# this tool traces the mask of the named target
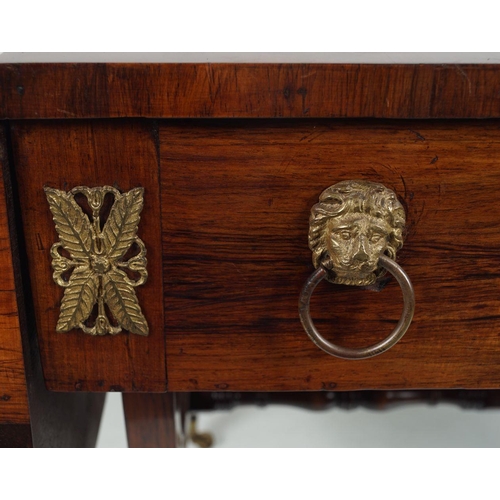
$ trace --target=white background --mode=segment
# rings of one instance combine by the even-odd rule
[[[383,410],[356,409],[352,410],[332,409],[321,411],[311,411],[289,406],[271,405],[263,408],[243,406],[231,410],[198,413],[198,431],[213,434],[215,447],[357,447],[438,447],[500,447],[500,409],[467,410],[448,404],[433,406],[418,404],[416,405]],[[120,394],[110,393],[107,397],[101,429],[98,440],[98,447],[126,447],[126,435]]]

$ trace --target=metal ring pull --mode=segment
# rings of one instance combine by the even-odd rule
[[[395,262],[386,256],[382,255],[379,260],[379,264],[387,270],[395,277],[402,289],[404,305],[401,317],[397,325],[390,335],[380,342],[368,347],[356,349],[338,346],[324,339],[315,327],[310,314],[310,299],[315,288],[327,275],[327,271],[323,267],[319,267],[309,278],[306,282],[302,290],[299,301],[299,314],[303,326],[312,341],[321,349],[329,354],[340,358],[349,359],[363,359],[375,356],[388,350],[400,340],[409,328],[414,314],[415,304],[414,290],[409,278],[402,268]]]
[[[415,306],[415,300],[413,288],[409,278],[403,270],[395,261],[396,253],[403,245],[403,235],[405,227],[405,212],[395,193],[381,184],[362,180],[341,181],[326,189],[320,196],[319,202],[312,207],[309,226],[309,246],[313,253],[313,264],[317,269],[304,284],[299,300],[299,314],[303,327],[313,342],[320,348],[331,355],[347,359],[362,359],[372,357],[385,352],[401,339],[409,327],[413,317]],[[397,280],[403,292],[404,307],[402,315],[396,327],[388,337],[380,342],[366,348],[356,349],[337,346],[324,339],[316,329],[310,316],[309,304],[312,293],[319,282],[324,279],[337,284],[360,286],[374,285],[386,272],[390,272]]]

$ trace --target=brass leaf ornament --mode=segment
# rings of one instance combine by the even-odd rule
[[[148,276],[145,244],[136,234],[144,201],[144,188],[135,188],[123,194],[113,187],[107,186],[91,188],[80,186],[66,192],[48,187],[44,188],[59,239],[51,248],[53,280],[64,289],[56,331],[65,332],[78,328],[91,335],[117,334],[123,330],[145,336],[149,334],[148,324],[140,308],[134,288],[145,283]]]

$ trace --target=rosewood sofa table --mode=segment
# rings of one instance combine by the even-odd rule
[[[0,446],[94,446],[106,391],[122,391],[130,446],[182,446],[189,436],[203,446],[210,443],[184,424],[187,412],[246,403],[286,402],[312,408],[361,405],[382,408],[405,398],[427,400],[441,399],[479,408],[500,405],[500,202],[496,195],[500,182],[500,66],[493,64],[353,64],[334,62],[178,62],[173,55],[168,62],[33,62],[8,54],[0,57],[0,228],[2,269],[0,295]]]

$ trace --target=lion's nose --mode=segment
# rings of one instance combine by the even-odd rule
[[[354,254],[354,259],[364,262],[369,260],[369,257],[367,252],[365,246],[364,238],[360,237],[362,238],[359,238],[356,250]]]

